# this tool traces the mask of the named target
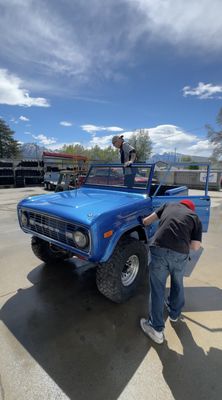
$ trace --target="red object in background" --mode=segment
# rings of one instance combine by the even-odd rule
[[[61,153],[49,152],[44,151],[43,154],[43,158],[44,156],[47,157],[51,157],[62,158],[66,158],[76,160],[81,160],[86,161],[89,159],[85,156],[79,155],[74,155],[65,153]]]
[[[79,177],[78,175],[77,182],[78,187],[82,185],[84,183],[86,176],[82,175],[80,175]]]
[[[78,184],[81,185],[85,182],[86,177],[84,175],[80,175],[78,178]]]

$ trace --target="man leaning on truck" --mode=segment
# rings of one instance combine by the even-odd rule
[[[164,325],[163,312],[165,303],[169,314],[169,318],[171,322],[177,322],[180,316],[184,303],[184,299],[183,278],[185,269],[189,256],[190,249],[196,250],[200,249],[202,236],[202,225],[195,211],[195,204],[190,200],[183,200],[178,203],[173,203],[165,204],[159,208],[153,213],[143,219],[143,225],[149,225],[159,219],[159,226],[155,234],[150,247],[151,257],[151,262],[149,266],[150,276],[150,288],[149,317],[147,321],[144,317],[140,320],[140,324],[143,331],[155,342],[159,344],[163,343],[164,339]],[[165,302],[165,292],[166,281],[169,274],[171,278],[171,285],[169,295]]]

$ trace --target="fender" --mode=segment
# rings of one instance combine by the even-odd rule
[[[103,254],[103,256],[100,260],[100,264],[101,263],[107,262],[112,255],[118,243],[124,235],[126,235],[135,231],[141,231],[141,232],[144,236],[145,242],[148,243],[149,239],[149,226],[148,229],[144,227],[139,224],[135,225],[128,226],[127,229],[123,229],[127,227],[124,226],[120,228],[111,238]]]

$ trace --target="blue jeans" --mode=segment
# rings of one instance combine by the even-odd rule
[[[185,269],[188,259],[188,254],[179,253],[167,248],[155,247],[150,246],[151,260],[149,267],[150,275],[150,282],[149,321],[155,330],[162,331],[164,327],[164,320],[163,315],[165,295],[165,289],[167,277],[170,275],[171,279],[171,284],[170,291],[167,302],[170,309],[169,313],[172,318],[176,318],[179,316],[184,305],[184,297],[183,278]]]

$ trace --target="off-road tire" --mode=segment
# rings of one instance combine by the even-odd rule
[[[122,303],[134,295],[134,294],[140,285],[147,277],[148,252],[146,247],[143,243],[136,239],[129,237],[121,241],[117,246],[113,254],[109,260],[105,263],[98,265],[96,273],[96,281],[98,290],[105,296],[114,302],[118,303]],[[136,276],[132,283],[128,286],[124,286],[121,278],[123,270],[128,259],[135,254],[139,260],[139,268]]]
[[[36,257],[40,259],[42,261],[46,263],[57,263],[64,260],[72,257],[72,253],[71,253],[67,251],[60,251],[54,248],[54,250],[50,247],[50,243],[34,236],[33,235],[31,242],[31,244],[32,250]]]

